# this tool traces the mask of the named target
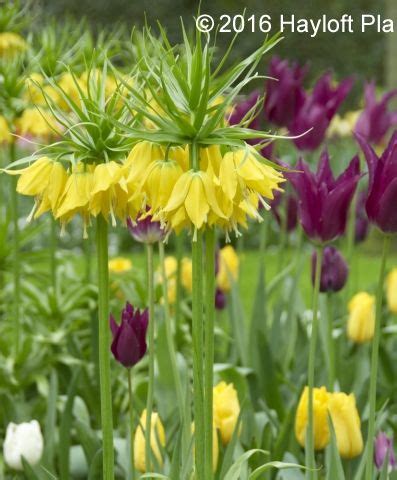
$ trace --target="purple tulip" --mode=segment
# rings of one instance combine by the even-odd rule
[[[110,327],[112,332],[113,338],[111,346],[111,350],[116,360],[128,369],[139,362],[145,354],[147,349],[146,340],[146,334],[149,318],[147,309],[141,312],[139,309],[135,309],[131,304],[127,302],[125,307],[122,312],[120,325],[117,324],[112,314],[110,316]]]
[[[369,174],[369,182],[368,193],[366,203],[366,210],[369,220],[378,226],[380,230],[386,233],[397,233],[397,130],[393,135],[388,145],[382,155],[378,157],[374,150],[364,138],[358,134],[355,135],[364,153],[367,162]]]
[[[300,158],[296,168],[297,172],[286,173],[286,177],[290,180],[298,196],[298,211],[301,223],[306,233],[312,240],[324,243],[332,240],[343,234],[345,230],[349,208],[352,199],[360,176],[360,166],[358,156],[354,157],[345,171],[335,180],[329,164],[329,157],[327,151],[323,151],[316,174],[312,173],[306,163]]]
[[[385,460],[389,454],[389,470],[394,470],[396,467],[396,460],[394,452],[393,443],[393,439],[387,436],[384,432],[380,432],[376,438],[375,441],[374,462],[378,470],[382,470]]]
[[[270,78],[266,84],[266,92],[264,108],[267,120],[279,126],[289,126],[304,103],[305,101],[305,92],[302,85],[303,79],[307,72],[308,66],[302,67],[296,64],[289,65],[288,60],[282,60],[278,57],[273,57],[270,64],[268,73]]]
[[[244,100],[234,106],[233,110],[228,119],[230,125],[235,125],[240,124],[246,115],[253,109],[260,99],[260,95],[259,91],[254,91]],[[260,123],[259,118],[257,115],[248,126],[250,129],[260,130]]]
[[[356,207],[355,232],[355,243],[361,243],[367,238],[369,230],[369,221],[365,210],[366,194],[365,192],[360,192],[358,195]]]
[[[135,240],[141,243],[150,244],[156,243],[165,239],[166,235],[166,230],[162,228],[160,222],[152,221],[152,216],[147,214],[141,215],[133,222],[131,218],[127,218],[127,226],[130,233]],[[149,209],[147,207],[147,212]]]
[[[218,310],[222,310],[225,308],[227,299],[225,294],[221,289],[217,288],[215,294],[215,308]]]
[[[264,158],[269,159],[273,159],[274,147],[274,142],[271,142],[267,144],[259,151]]]
[[[339,250],[332,246],[326,246],[324,250],[321,269],[320,288],[320,292],[338,292],[345,286],[348,275],[348,267],[344,258]],[[317,259],[316,252],[313,252],[311,274],[313,286],[315,281],[315,275]]]
[[[279,210],[282,204],[286,212],[287,217],[286,226],[287,232],[291,232],[296,228],[298,220],[298,203],[295,196],[290,194],[284,195],[278,191],[274,191],[274,199],[270,203],[272,212],[277,222],[281,227],[282,223],[282,217]],[[283,202],[283,198],[287,203]]]
[[[353,79],[345,79],[334,89],[331,85],[331,74],[326,72],[318,81],[310,95],[306,96],[305,102],[299,110],[293,121],[289,127],[290,134],[296,136],[303,135],[293,141],[299,150],[314,150],[320,146],[324,139],[328,128],[333,117],[344,100],[352,88],[353,83]]]
[[[365,85],[365,107],[357,121],[355,128],[355,132],[359,134],[367,140],[368,142],[377,144],[381,142],[388,131],[391,128],[397,124],[397,111],[392,112],[388,111],[388,104],[392,98],[397,95],[397,88],[387,93],[377,103],[374,83],[369,83]]]

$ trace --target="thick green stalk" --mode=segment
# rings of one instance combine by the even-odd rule
[[[153,244],[147,244],[147,270],[148,292],[149,314],[149,372],[146,414],[147,412],[145,430],[145,459],[146,471],[150,472],[152,467],[151,456],[151,418],[153,409],[154,387],[155,352],[155,334],[154,289],[154,275],[153,252]]]
[[[181,311],[182,289],[182,266],[183,248],[183,244],[184,236],[182,232],[178,235],[176,235],[176,256],[177,260],[176,283],[176,291],[175,314],[175,331],[177,335],[180,327],[181,317]]]
[[[167,344],[175,386],[176,393],[180,415],[181,423],[183,423],[184,415],[184,401],[182,385],[177,365],[177,360],[175,346],[172,331],[170,312],[168,300],[168,285],[165,264],[164,242],[160,241],[159,244],[159,255],[162,272],[163,295],[164,303],[165,318],[166,338]]]
[[[96,233],[97,239],[98,288],[99,345],[100,392],[101,408],[102,433],[103,453],[103,480],[114,480],[114,461],[113,438],[112,400],[111,391],[110,368],[110,344],[109,313],[109,291],[108,258],[108,226],[106,221],[100,214],[97,219],[97,229]]]
[[[195,447],[195,467],[197,480],[206,480],[204,468],[205,462],[205,441],[204,418],[204,389],[203,366],[204,355],[203,346],[203,279],[202,256],[203,252],[202,245],[202,233],[197,231],[197,240],[192,242],[192,258],[193,280],[192,303],[192,326],[193,348],[193,376],[194,398]]]
[[[213,476],[212,458],[213,448],[213,374],[214,352],[214,330],[215,308],[215,228],[208,228],[206,232],[206,260],[205,267],[206,271],[205,324],[205,362],[204,366],[205,398],[204,412],[205,420],[205,480],[212,480]]]
[[[14,293],[13,297],[14,315],[14,351],[16,357],[18,355],[20,346],[20,270],[19,247],[19,227],[18,222],[19,218],[18,205],[18,194],[16,190],[17,182],[17,177],[12,177],[10,182],[11,190],[11,208],[13,231],[13,242],[12,246],[13,252],[13,273]],[[9,157],[10,163],[14,162],[16,154],[15,143],[12,141],[9,146]]]
[[[50,266],[52,285],[54,290],[54,294],[56,295],[57,287],[57,274],[56,276],[57,270],[57,265],[56,252],[57,246],[56,221],[52,216],[50,219],[51,224],[50,247]]]
[[[370,380],[369,399],[369,412],[368,431],[366,452],[367,457],[365,477],[366,480],[372,480],[373,476],[373,460],[375,429],[376,403],[377,378],[378,372],[379,349],[381,330],[382,304],[385,271],[386,267],[386,261],[390,245],[390,236],[385,235],[383,242],[383,249],[377,289],[376,302],[376,314],[374,336],[372,346]]]
[[[336,374],[335,373],[335,344],[333,336],[333,307],[332,309],[333,294],[329,292],[326,294],[327,314],[327,333],[328,367],[328,389],[331,393],[334,390]]]
[[[133,402],[132,379],[132,368],[127,369],[128,384],[129,406],[129,420],[130,426],[129,424],[130,442],[130,450],[131,472],[131,480],[135,480],[135,470],[134,439],[134,421]]]
[[[318,323],[318,305],[320,285],[321,271],[323,252],[323,247],[319,246],[317,249],[317,256],[315,278],[312,302],[312,316],[313,314],[310,342],[308,369],[308,420],[306,446],[306,460],[308,469],[306,477],[312,480],[317,478],[317,473],[314,469],[316,468],[315,463],[314,438],[314,422],[313,399],[313,395],[315,368],[316,350],[319,326]]]

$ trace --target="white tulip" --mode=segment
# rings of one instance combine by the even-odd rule
[[[11,423],[7,426],[6,435],[3,448],[5,461],[8,466],[13,469],[23,471],[22,458],[23,456],[30,465],[35,465],[40,461],[43,451],[43,438],[39,423],[35,420],[28,422],[19,424]]]

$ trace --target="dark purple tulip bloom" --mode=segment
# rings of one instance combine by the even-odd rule
[[[366,194],[365,192],[360,192],[358,195],[356,207],[355,232],[355,243],[361,243],[367,238],[369,230],[369,221],[365,210]]]
[[[261,155],[265,158],[267,159],[271,159],[273,158],[274,146],[275,145],[274,142],[271,142],[267,144],[260,150]]]
[[[332,246],[326,246],[324,250],[321,269],[320,288],[320,292],[338,292],[345,286],[348,275],[348,267],[346,262],[339,250]],[[315,275],[317,260],[316,252],[313,252],[311,274],[313,286],[315,281]]]
[[[374,83],[368,83],[365,87],[365,106],[364,110],[358,119],[355,128],[355,132],[359,134],[367,140],[368,142],[377,144],[380,143],[390,128],[397,125],[397,111],[391,112],[388,109],[388,104],[392,98],[397,95],[397,88],[387,93],[377,103]]]
[[[111,350],[116,360],[126,368],[130,368],[139,362],[145,354],[147,349],[146,340],[146,334],[149,318],[147,309],[141,312],[139,309],[135,309],[131,304],[127,302],[125,307],[122,312],[120,325],[117,324],[112,314],[110,316],[110,327],[112,332],[113,338],[111,346]]]
[[[312,173],[306,163],[301,158],[296,167],[297,172],[286,173],[286,177],[290,180],[298,196],[298,212],[303,228],[308,236],[313,240],[324,243],[332,240],[343,234],[345,230],[349,208],[352,199],[360,176],[360,166],[358,156],[354,157],[345,171],[335,180],[329,164],[329,157],[327,151],[323,151],[316,174]]]
[[[254,91],[246,99],[234,106],[233,110],[228,119],[230,125],[235,125],[240,124],[246,115],[253,109],[260,99],[260,95],[259,91]],[[248,126],[250,129],[260,130],[260,121],[257,115]]]
[[[143,216],[141,215],[133,222],[131,218],[127,218],[127,226],[130,233],[135,240],[139,242],[147,244],[151,244],[156,243],[165,239],[166,235],[166,231],[161,227],[160,222],[152,221],[152,216],[146,214]]]
[[[215,294],[215,308],[218,310],[222,310],[225,308],[226,304],[226,296],[224,292],[218,288],[217,287]]]
[[[364,153],[368,165],[369,179],[368,194],[366,202],[366,210],[369,220],[378,226],[380,230],[386,233],[397,233],[397,227],[397,132],[395,132],[383,154],[379,158],[366,140],[361,136],[356,133],[356,137]]]
[[[326,72],[318,81],[311,94],[307,96],[304,103],[300,109],[289,127],[290,134],[296,136],[303,135],[293,141],[299,150],[314,150],[320,146],[324,139],[328,128],[333,117],[344,100],[352,88],[353,83],[353,79],[344,79],[335,89],[331,85],[331,74]]]
[[[374,462],[378,470],[382,470],[383,465],[388,455],[389,455],[389,469],[393,471],[396,467],[396,460],[394,452],[393,443],[393,439],[388,437],[384,432],[380,432],[376,438],[375,441]]]
[[[287,217],[286,228],[288,232],[292,231],[296,228],[298,220],[298,203],[295,196],[290,194],[284,195],[281,192],[277,191],[274,194],[274,199],[270,203],[271,207],[271,211],[276,219],[277,222],[281,227],[282,223],[282,216],[280,213],[280,208],[283,204],[285,210],[285,202],[283,202],[283,198],[286,202],[286,211]]]
[[[303,79],[307,72],[308,66],[302,67],[296,64],[289,65],[288,60],[282,60],[278,57],[273,57],[270,63],[268,74],[270,78],[266,84],[266,92],[264,108],[266,119],[271,122],[279,126],[289,126],[304,103],[305,101],[305,92],[302,85]]]

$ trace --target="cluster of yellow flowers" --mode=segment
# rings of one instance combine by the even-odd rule
[[[314,439],[314,446],[316,450],[321,450],[325,448],[330,440],[329,416],[331,418],[335,433],[337,445],[340,455],[344,458],[353,458],[359,455],[363,449],[363,441],[361,429],[361,423],[357,408],[354,394],[348,395],[342,392],[329,393],[324,386],[313,390]],[[300,445],[304,448],[308,419],[308,387],[305,387],[301,396],[297,409],[295,423],[295,435]]]
[[[258,201],[268,208],[265,198],[272,199],[274,191],[284,179],[281,173],[257,160],[252,147],[231,151],[222,156],[219,146],[211,146],[200,151],[200,165],[203,170],[195,171],[189,168],[188,148],[175,147],[166,151],[164,147],[144,141],[135,145],[124,163],[112,161],[97,164],[77,163],[66,169],[61,162],[45,157],[40,158],[27,167],[19,170],[7,170],[8,174],[20,175],[17,188],[18,193],[35,197],[35,207],[32,215],[36,218],[48,211],[64,226],[78,213],[83,217],[85,234],[91,217],[101,214],[106,218],[111,217],[114,225],[116,216],[124,223],[127,217],[136,218],[139,212],[146,212],[146,205],[151,207],[144,215],[153,215],[153,221],[160,221],[164,228],[179,231],[183,228],[193,226],[195,232],[207,225],[218,225],[228,233],[232,229],[238,232],[238,225],[247,226],[247,216],[261,220],[258,210]]]
[[[217,466],[219,453],[218,436],[217,431],[219,431],[223,445],[227,445],[231,439],[237,423],[240,412],[240,406],[236,390],[233,385],[223,381],[214,387],[213,392],[213,413],[214,417],[213,440],[213,469],[216,470]],[[145,438],[146,410],[142,411],[139,425],[135,433],[134,442],[134,458],[135,468],[142,473],[146,472],[145,449]],[[153,412],[151,419],[151,449],[159,464],[162,464],[161,447],[165,447],[166,441],[165,430],[158,413]],[[194,423],[191,428],[194,432]]]

